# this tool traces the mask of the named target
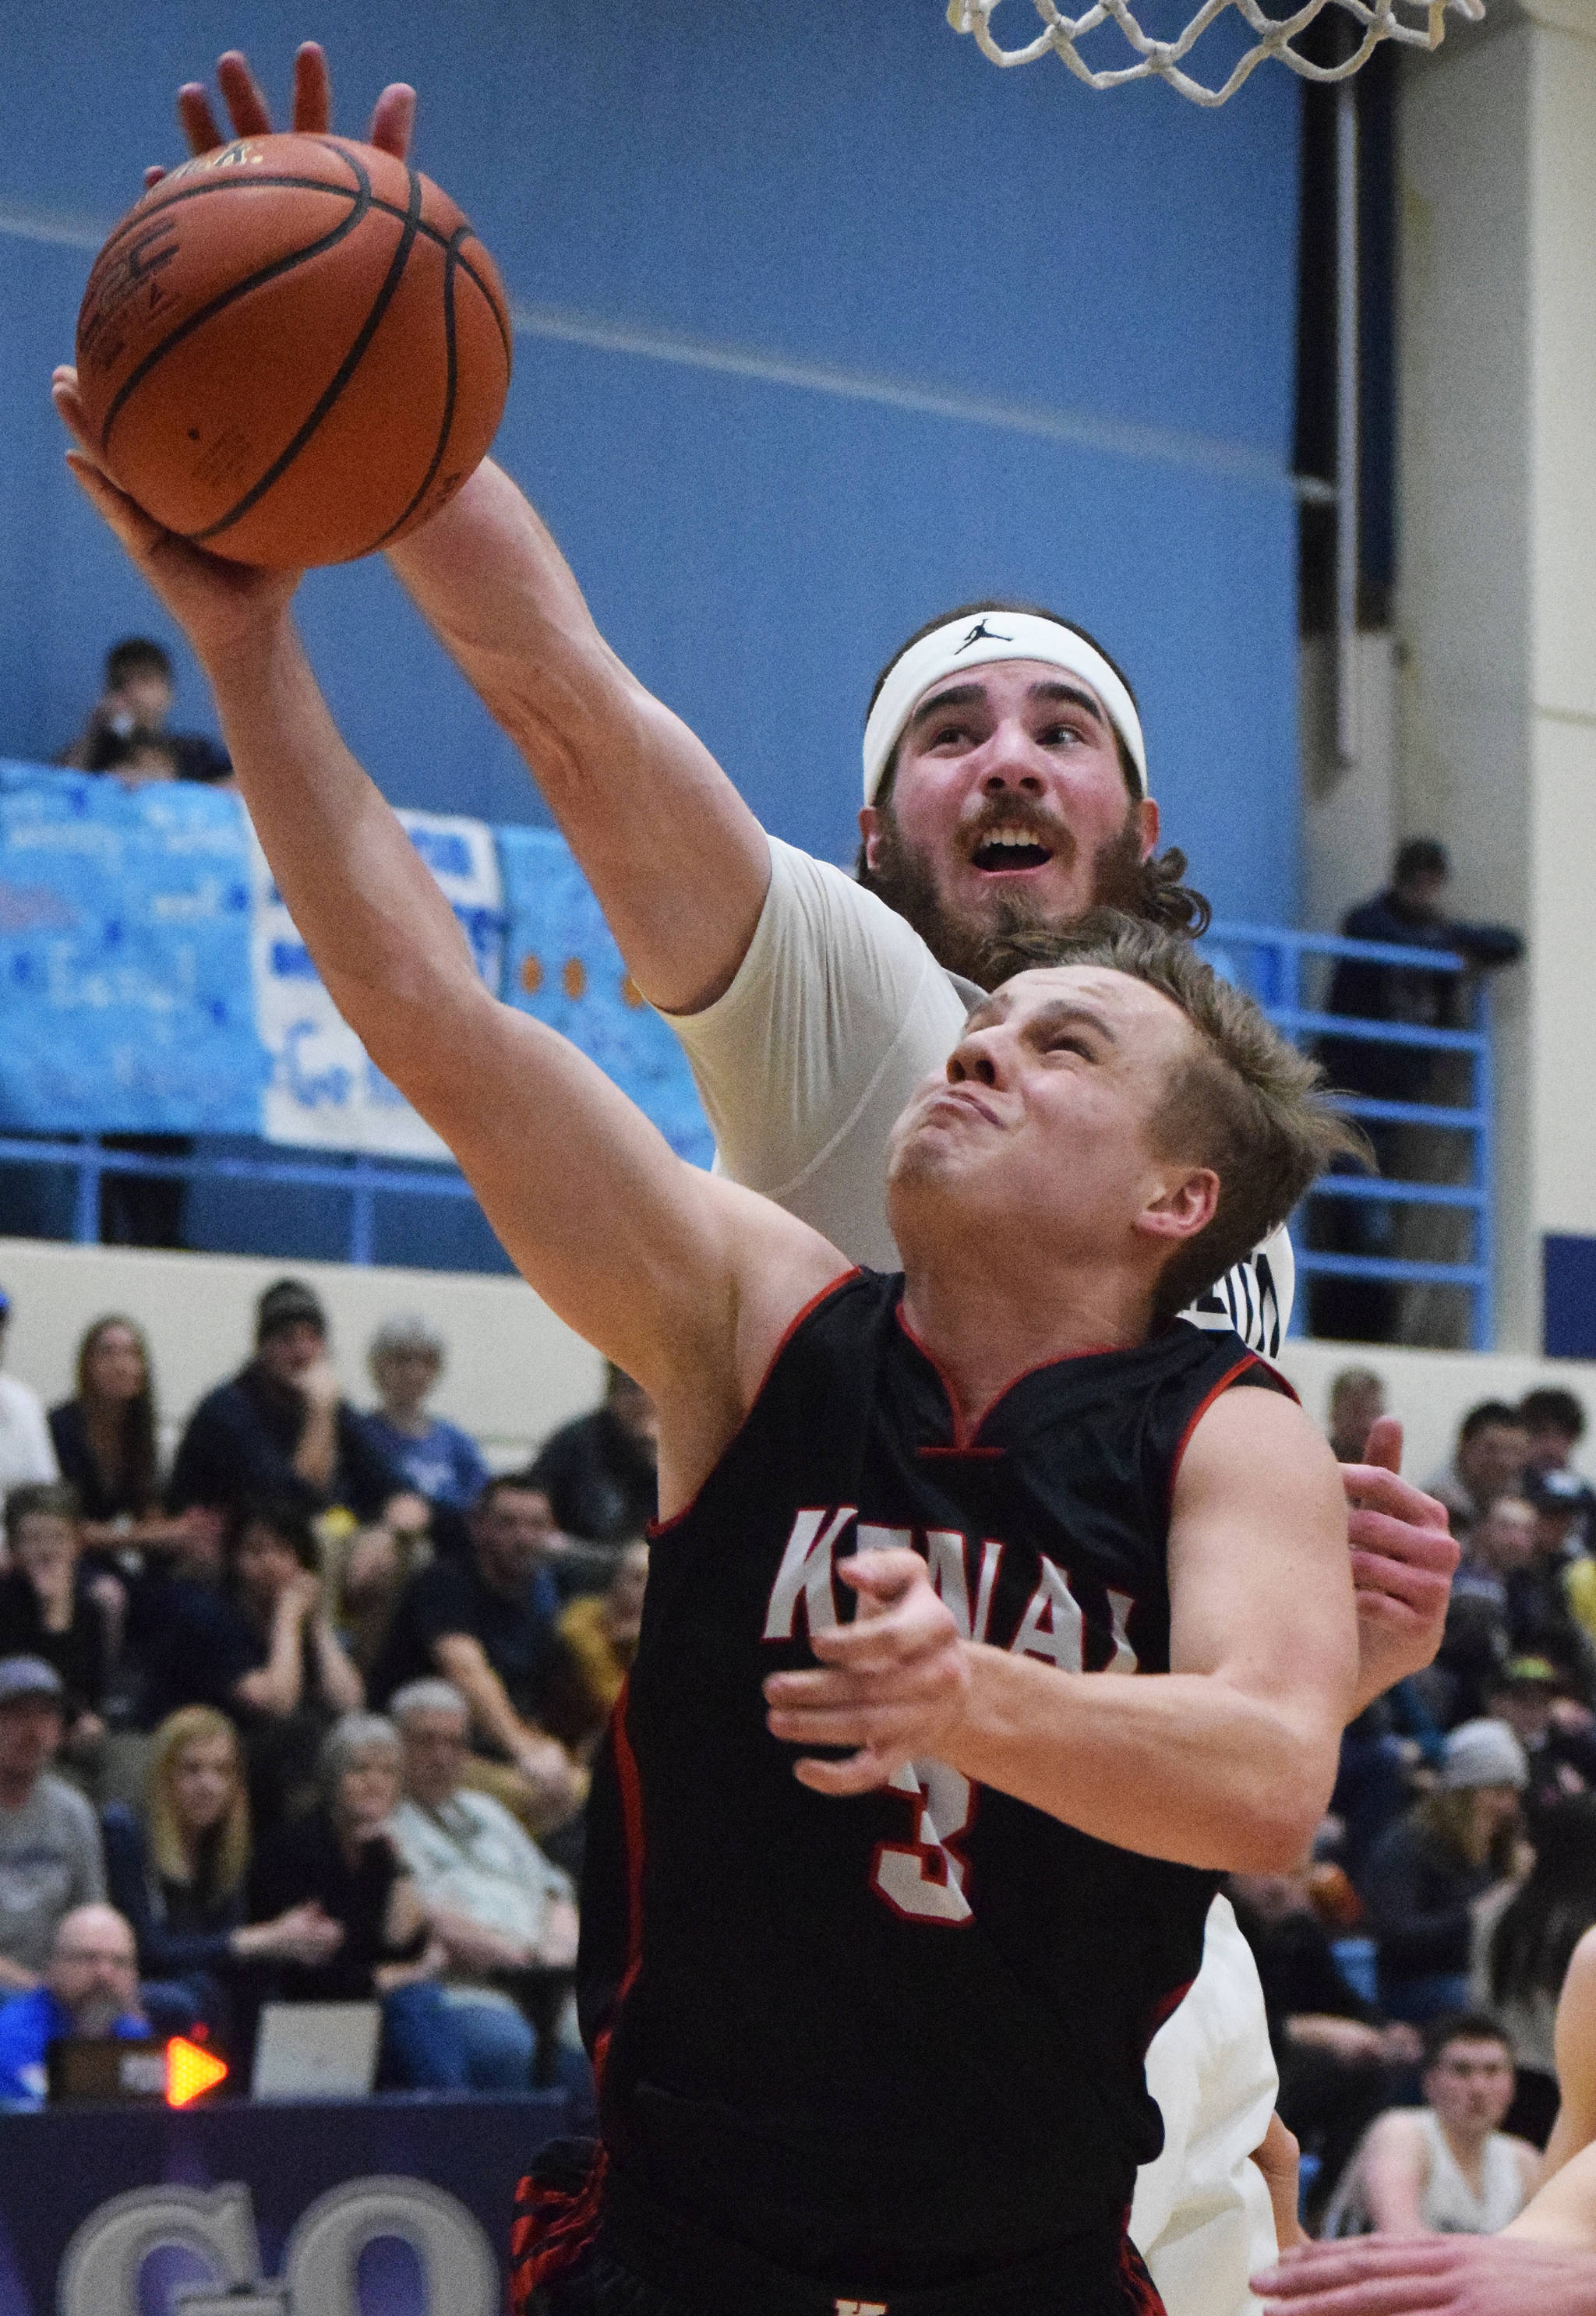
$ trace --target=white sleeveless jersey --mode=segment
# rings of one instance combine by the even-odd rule
[[[1502,2133],[1493,2133],[1485,2148],[1480,2192],[1476,2195],[1453,2155],[1433,2109],[1408,2110],[1419,2117],[1427,2159],[1427,2180],[1420,2208],[1423,2228],[1436,2233],[1496,2234],[1518,2216],[1528,2198],[1515,2141]],[[1327,2211],[1323,2230],[1325,2238],[1345,2238],[1371,2232],[1371,2220],[1364,2188],[1362,2148],[1352,2158]]]

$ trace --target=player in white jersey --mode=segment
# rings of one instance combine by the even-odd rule
[[[1101,898],[1189,931],[1205,912],[1178,884],[1184,862],[1156,851],[1160,823],[1130,687],[1088,637],[1053,616],[996,604],[933,622],[885,672],[866,734],[865,886],[769,839],[707,748],[625,669],[602,640],[559,549],[516,486],[489,461],[442,513],[390,557],[406,588],[527,762],[603,910],[636,984],[682,1038],[717,1133],[722,1170],[775,1198],[858,1261],[897,1267],[879,1191],[887,1130],[908,1094],[956,1044],[978,974],[989,985],[1006,971],[1004,934],[1072,922]],[[1248,2156],[1262,2139],[1277,2087],[1255,1969],[1225,1902],[1216,1901],[1198,1984],[1154,2044],[1148,2077],[1165,2117],[1165,2152],[1141,2175],[1132,2230],[1173,2316],[1237,2316],[1249,2273],[1275,2249],[1268,2197]],[[1385,1469],[1349,1469],[1362,1651],[1360,1705],[1434,1654],[1456,1555],[1440,1508]],[[1269,1355],[1289,1315],[1289,1250],[1282,1236],[1227,1284],[1211,1315]],[[263,133],[271,121],[242,58],[229,58],[220,76],[236,132]],[[301,51],[295,125],[325,130],[329,100],[318,52]],[[372,138],[402,148],[409,130],[406,98],[391,90],[379,102]],[[179,102],[195,150],[221,140],[201,91],[190,88]]]

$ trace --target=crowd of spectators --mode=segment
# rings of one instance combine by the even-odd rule
[[[1312,1853],[1292,1875],[1233,1877],[1231,1899],[1258,1960],[1280,2075],[1279,2115],[1303,2147],[1306,2222],[1324,2233],[1496,2232],[1532,2196],[1561,2098],[1553,2025],[1572,1964],[1588,1933],[1596,1965],[1596,1495],[1571,1465],[1586,1418],[1571,1393],[1543,1387],[1517,1403],[1487,1400],[1464,1413],[1447,1468],[1426,1480],[1463,1547],[1436,1663],[1379,1697],[1345,1733],[1339,1785]],[[1325,1428],[1342,1461],[1360,1462],[1372,1423],[1386,1411],[1380,1376],[1365,1367],[1346,1368],[1333,1383]]]
[[[47,1412],[22,1379],[0,1373],[0,1461],[7,1537],[0,1577],[0,2102],[40,2099],[48,2044],[58,2035],[199,2033],[234,2058],[240,2085],[263,2003],[361,2000],[379,2006],[380,2086],[498,2091],[551,2080],[588,2094],[569,1999],[591,1759],[638,1646],[655,1502],[654,1412],[629,1377],[611,1370],[601,1404],[545,1441],[531,1465],[494,1473],[470,1434],[432,1411],[447,1347],[424,1319],[395,1314],[367,1348],[374,1403],[358,1408],[341,1394],[317,1296],[290,1278],[261,1295],[251,1358],[199,1401],[165,1464],[149,1345],[133,1319],[107,1314],[82,1340],[72,1398]],[[1437,1661],[1381,1697],[1348,1729],[1332,1813],[1296,1873],[1234,1877],[1230,1895],[1258,1960],[1280,2071],[1280,2116],[1303,2145],[1309,2220],[1340,2231],[1493,2228],[1525,2199],[1558,2110],[1556,2006],[1587,1940],[1596,1979],[1596,1495],[1573,1465],[1585,1412],[1567,1392],[1547,1388],[1467,1411],[1446,1470],[1431,1479],[1463,1548]],[[1325,1427],[1342,1461],[1361,1461],[1386,1395],[1376,1371],[1354,1367],[1335,1378]]]
[[[285,1278],[260,1296],[250,1359],[199,1401],[165,1464],[150,1346],[132,1318],[109,1314],[83,1337],[73,1397],[48,1412],[22,1378],[0,1376],[0,2103],[40,2104],[49,2044],[64,2036],[197,2035],[225,2053],[240,2089],[264,2004],[353,2000],[379,2006],[379,2087],[509,2091],[543,2081],[592,2096],[571,2003],[584,1817],[592,1755],[636,1650],[655,1504],[653,1410],[629,1378],[611,1371],[601,1405],[546,1441],[535,1465],[495,1474],[470,1433],[431,1412],[447,1348],[424,1319],[394,1315],[368,1346],[375,1404],[362,1410],[340,1394],[324,1307],[307,1284]]]

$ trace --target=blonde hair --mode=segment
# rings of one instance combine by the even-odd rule
[[[1414,1815],[1421,1828],[1436,1844],[1449,1849],[1459,1860],[1476,1868],[1488,1864],[1498,1879],[1506,1879],[1511,1873],[1517,1848],[1518,1828],[1511,1821],[1495,1827],[1487,1839],[1482,1840],[1476,1806],[1478,1786],[1449,1790],[1433,1790],[1422,1795],[1414,1805]]]
[[[156,1729],[146,1777],[145,1814],[151,1863],[161,1879],[185,1884],[192,1879],[191,1860],[183,1841],[174,1787],[175,1765],[183,1749],[195,1742],[222,1740],[228,1744],[234,1783],[233,1799],[217,1828],[213,1896],[227,1897],[242,1884],[249,1868],[252,1839],[249,1807],[238,1733],[231,1721],[215,1707],[197,1704],[174,1712]]]

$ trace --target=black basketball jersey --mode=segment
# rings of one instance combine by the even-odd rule
[[[1213,1396],[1235,1383],[1282,1384],[1233,1336],[1174,1324],[1145,1346],[1070,1358],[1023,1374],[967,1434],[935,1367],[903,1323],[900,1278],[857,1271],[822,1296],[791,1329],[747,1418],[690,1508],[656,1530],[638,1657],[598,1768],[590,1810],[579,1978],[584,2028],[601,2068],[602,2133],[613,2178],[840,2294],[969,2280],[1119,2217],[1163,2136],[1142,2064],[1147,2042],[1197,1973],[1216,1875],[1131,1854],[932,1762],[901,1772],[893,1787],[848,1800],[814,1795],[792,1777],[796,1750],[769,1734],[761,1683],[774,1670],[812,1664],[808,1635],[853,1613],[836,1560],[874,1543],[912,1544],[966,1635],[1073,1672],[1115,1678],[1168,1670],[1167,1521],[1183,1443]]]

